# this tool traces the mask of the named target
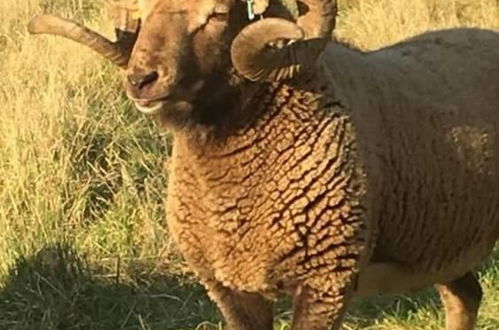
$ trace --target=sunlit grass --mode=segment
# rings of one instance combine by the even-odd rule
[[[499,3],[495,0],[413,0],[409,1],[397,0],[346,0],[341,3],[346,10],[340,13],[339,25],[336,34],[357,46],[366,49],[374,49],[427,31],[436,29],[463,26],[499,29]]]
[[[186,271],[171,245],[166,231],[162,200],[167,179],[162,163],[169,155],[170,142],[167,133],[161,131],[148,119],[134,111],[122,93],[120,72],[83,47],[60,38],[28,36],[26,23],[37,12],[57,12],[77,19],[111,36],[112,29],[99,1],[87,0],[1,0],[0,6],[0,195],[0,329],[179,329],[183,328],[218,329],[220,317],[199,288],[184,277]],[[364,49],[376,48],[430,29],[462,25],[499,28],[499,4],[494,0],[349,0],[341,2],[341,15],[336,35]],[[430,293],[418,297],[374,298],[358,301],[347,318],[346,329],[438,329],[442,325],[443,315],[435,296]],[[490,266],[480,273],[485,293],[479,329],[499,329],[499,256]],[[289,329],[289,312],[283,306],[276,329]]]

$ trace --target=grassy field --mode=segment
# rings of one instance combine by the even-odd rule
[[[122,93],[119,72],[92,53],[73,43],[56,38],[28,36],[25,26],[31,16],[40,12],[56,12],[78,19],[109,34],[112,29],[98,0],[1,0],[0,5],[0,151],[0,329],[221,329],[219,314],[196,283],[171,245],[166,229],[162,201],[167,178],[161,166],[170,153],[170,138],[148,119],[135,111]],[[462,25],[499,28],[499,0],[342,0],[337,36],[364,49],[376,48],[429,29]],[[415,296],[379,297],[356,301],[347,318],[346,329],[439,329],[443,323],[443,315],[433,290]],[[485,298],[480,316],[479,329],[499,329],[499,252],[496,248],[496,254],[479,273],[485,290]],[[290,315],[287,300],[279,303],[277,329],[288,329]]]

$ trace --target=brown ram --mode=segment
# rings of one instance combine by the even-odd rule
[[[499,35],[492,31],[462,28],[427,33],[381,50],[363,53],[329,40],[337,7],[331,0],[301,0],[299,18],[293,23],[293,16],[275,1],[255,0],[253,9],[264,14],[265,19],[249,22],[245,0],[143,0],[138,3],[141,21],[129,20],[135,8],[128,7],[122,30],[138,34],[132,51],[129,33],[114,44],[74,23],[51,16],[36,17],[30,25],[31,32],[60,34],[87,45],[127,70],[126,92],[142,112],[155,114],[173,133],[175,140],[170,173],[167,207],[169,228],[180,249],[234,330],[272,330],[272,301],[280,291],[294,296],[293,330],[339,329],[345,308],[353,295],[400,292],[435,284],[446,308],[447,330],[471,330],[474,326],[481,297],[480,285],[472,271],[491,252],[499,234]]]

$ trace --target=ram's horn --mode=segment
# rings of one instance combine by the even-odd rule
[[[114,43],[98,33],[87,28],[76,22],[53,15],[44,14],[34,17],[30,22],[28,26],[28,31],[32,34],[49,34],[62,36],[89,47],[104,57],[120,67],[125,68],[127,64],[129,56],[129,52],[118,43]]]
[[[140,14],[137,0],[110,0],[108,2],[109,12],[112,18],[114,25],[118,42],[125,47],[132,48],[134,43],[135,43],[140,26]]]
[[[255,81],[278,81],[292,78],[299,72],[306,68],[314,65],[315,61],[322,51],[327,43],[327,38],[303,40],[304,34],[301,28],[293,22],[278,18],[267,18],[255,22],[247,26],[237,35],[232,44],[231,51],[231,56],[233,64],[238,73],[250,80]]]

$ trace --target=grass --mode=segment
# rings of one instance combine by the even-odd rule
[[[26,32],[26,22],[37,12],[56,12],[76,18],[110,35],[111,30],[100,2],[93,0],[1,0],[0,6],[0,102],[2,113],[0,120],[0,329],[220,329],[220,315],[193,280],[171,243],[166,231],[162,200],[168,176],[161,168],[170,151],[170,137],[133,109],[121,91],[119,72],[89,51],[71,42],[52,37],[31,37]],[[343,0],[336,35],[363,49],[374,49],[429,29],[463,25],[499,28],[499,3],[495,0],[348,0]],[[356,301],[347,318],[345,329],[440,329],[444,316],[432,291],[413,296],[377,297]],[[479,329],[499,329],[499,251],[480,272],[486,295],[480,317]],[[285,301],[280,304],[276,329],[289,329],[289,303]]]

